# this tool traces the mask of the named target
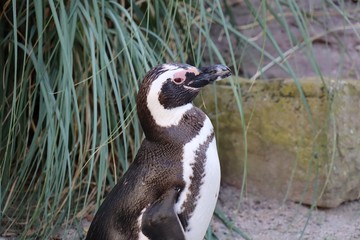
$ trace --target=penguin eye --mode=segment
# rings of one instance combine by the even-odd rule
[[[185,79],[183,78],[174,78],[174,80],[173,80],[176,84],[180,84],[184,82]]]

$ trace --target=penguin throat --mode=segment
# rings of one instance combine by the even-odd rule
[[[151,102],[150,103],[148,98],[147,106],[150,112],[152,117],[157,125],[161,127],[166,127],[177,126],[187,111],[193,108],[193,104],[191,103],[178,107],[169,109],[164,108],[164,106],[157,100]]]

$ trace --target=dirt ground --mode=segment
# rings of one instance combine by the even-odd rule
[[[221,188],[218,203],[218,207],[225,213],[232,223],[252,240],[293,240],[297,239],[308,240],[360,240],[360,200],[351,202],[347,202],[336,208],[330,209],[315,209],[310,213],[310,208],[290,201],[283,202],[272,199],[265,199],[264,197],[254,194],[248,194],[239,202],[240,193],[240,189],[223,184]],[[216,237],[220,240],[240,240],[244,239],[237,233],[227,228],[223,222],[218,218],[214,217],[211,225]],[[66,232],[62,230],[56,235],[56,239],[71,240],[80,240],[81,238],[75,229],[71,229]],[[85,230],[89,228],[90,222],[84,219],[81,226]],[[10,240],[4,239],[0,238],[0,240]]]
[[[290,201],[281,202],[273,199],[264,199],[263,197],[252,194],[247,195],[239,204],[239,189],[226,185],[222,185],[218,203],[220,207],[228,216],[235,226],[248,235],[250,239],[257,240],[290,240],[294,239],[315,240],[356,240],[360,239],[360,200],[346,203],[334,209],[315,209],[310,213],[310,208]],[[228,229],[216,216],[213,220],[212,225],[214,231],[219,240],[238,240],[243,239],[240,235]]]
[[[225,213],[232,223],[252,240],[293,240],[297,239],[308,240],[360,240],[360,200],[346,203],[336,208],[330,209],[315,209],[310,213],[310,208],[293,202],[287,201],[283,202],[272,199],[264,199],[263,197],[253,194],[249,194],[239,202],[240,193],[239,189],[223,184],[221,188],[218,203],[219,208]],[[220,240],[240,240],[244,239],[237,233],[228,229],[219,218],[214,217],[211,225],[216,237]],[[69,229],[65,232],[62,228],[54,237],[54,239],[71,240],[79,240],[82,238],[76,229]],[[84,219],[81,226],[85,230],[89,228],[90,222]],[[13,240],[13,238],[4,238],[0,237],[0,240]]]
[[[218,205],[221,209],[233,223],[235,227],[239,229],[247,235],[251,240],[293,240],[297,239],[308,240],[360,240],[360,200],[346,203],[334,209],[314,209],[309,217],[309,207],[287,201],[283,203],[273,199],[264,199],[263,197],[253,194],[249,194],[239,202],[239,198],[240,190],[236,188],[226,185],[222,185],[219,197]],[[237,233],[227,228],[219,218],[214,217],[211,224],[216,237],[220,240],[240,240],[244,239]],[[65,231],[62,228],[54,237],[54,239],[71,240],[81,240],[76,229],[72,229]],[[90,223],[84,219],[82,222],[82,229],[88,229]],[[0,240],[15,240],[13,238],[0,237]]]

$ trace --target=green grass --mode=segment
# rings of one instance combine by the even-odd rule
[[[235,54],[240,49],[250,47],[261,53],[261,59],[253,60],[258,62],[258,72],[252,76],[254,80],[275,65],[285,70],[296,82],[311,121],[311,113],[297,76],[286,59],[301,49],[306,49],[308,58],[318,76],[322,76],[312,50],[312,43],[308,28],[309,15],[298,7],[295,1],[274,1],[276,8],[284,7],[294,15],[304,41],[296,41],[287,24],[286,17],[265,0],[258,6],[248,0],[244,1],[244,7],[248,8],[254,18],[254,24],[260,26],[267,40],[271,42],[276,50],[276,54],[270,54],[259,44],[243,34],[233,21],[236,13],[231,12],[231,7],[219,0],[207,1],[103,1],[24,1],[8,0],[1,2],[2,10],[0,14],[0,73],[1,77],[0,100],[0,155],[2,159],[0,163],[0,233],[9,236],[20,234],[21,238],[37,237],[45,239],[51,236],[61,227],[77,226],[82,219],[95,211],[106,194],[129,165],[141,143],[142,134],[136,114],[135,99],[140,80],[151,67],[164,62],[187,62],[197,66],[207,63],[221,63],[232,66],[236,76],[244,58],[242,54]],[[294,43],[291,49],[283,50],[279,47],[272,32],[267,29],[268,16],[278,22]],[[230,52],[224,55],[210,30],[216,25],[221,25],[226,47]],[[231,82],[235,94],[243,129],[247,128],[243,114],[240,87]],[[339,7],[335,7],[349,23],[348,28],[352,26],[349,17]],[[246,167],[244,168],[242,192],[246,190]],[[246,144],[242,161],[247,161]],[[228,226],[232,226],[223,215],[217,215],[226,220]],[[207,238],[213,238],[211,232]]]

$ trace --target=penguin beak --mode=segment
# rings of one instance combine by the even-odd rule
[[[211,65],[211,66],[199,68],[199,74],[197,75],[193,75],[192,79],[187,83],[187,86],[191,88],[200,88],[205,86],[211,83],[228,77],[232,75],[231,71],[228,66],[220,65]]]

